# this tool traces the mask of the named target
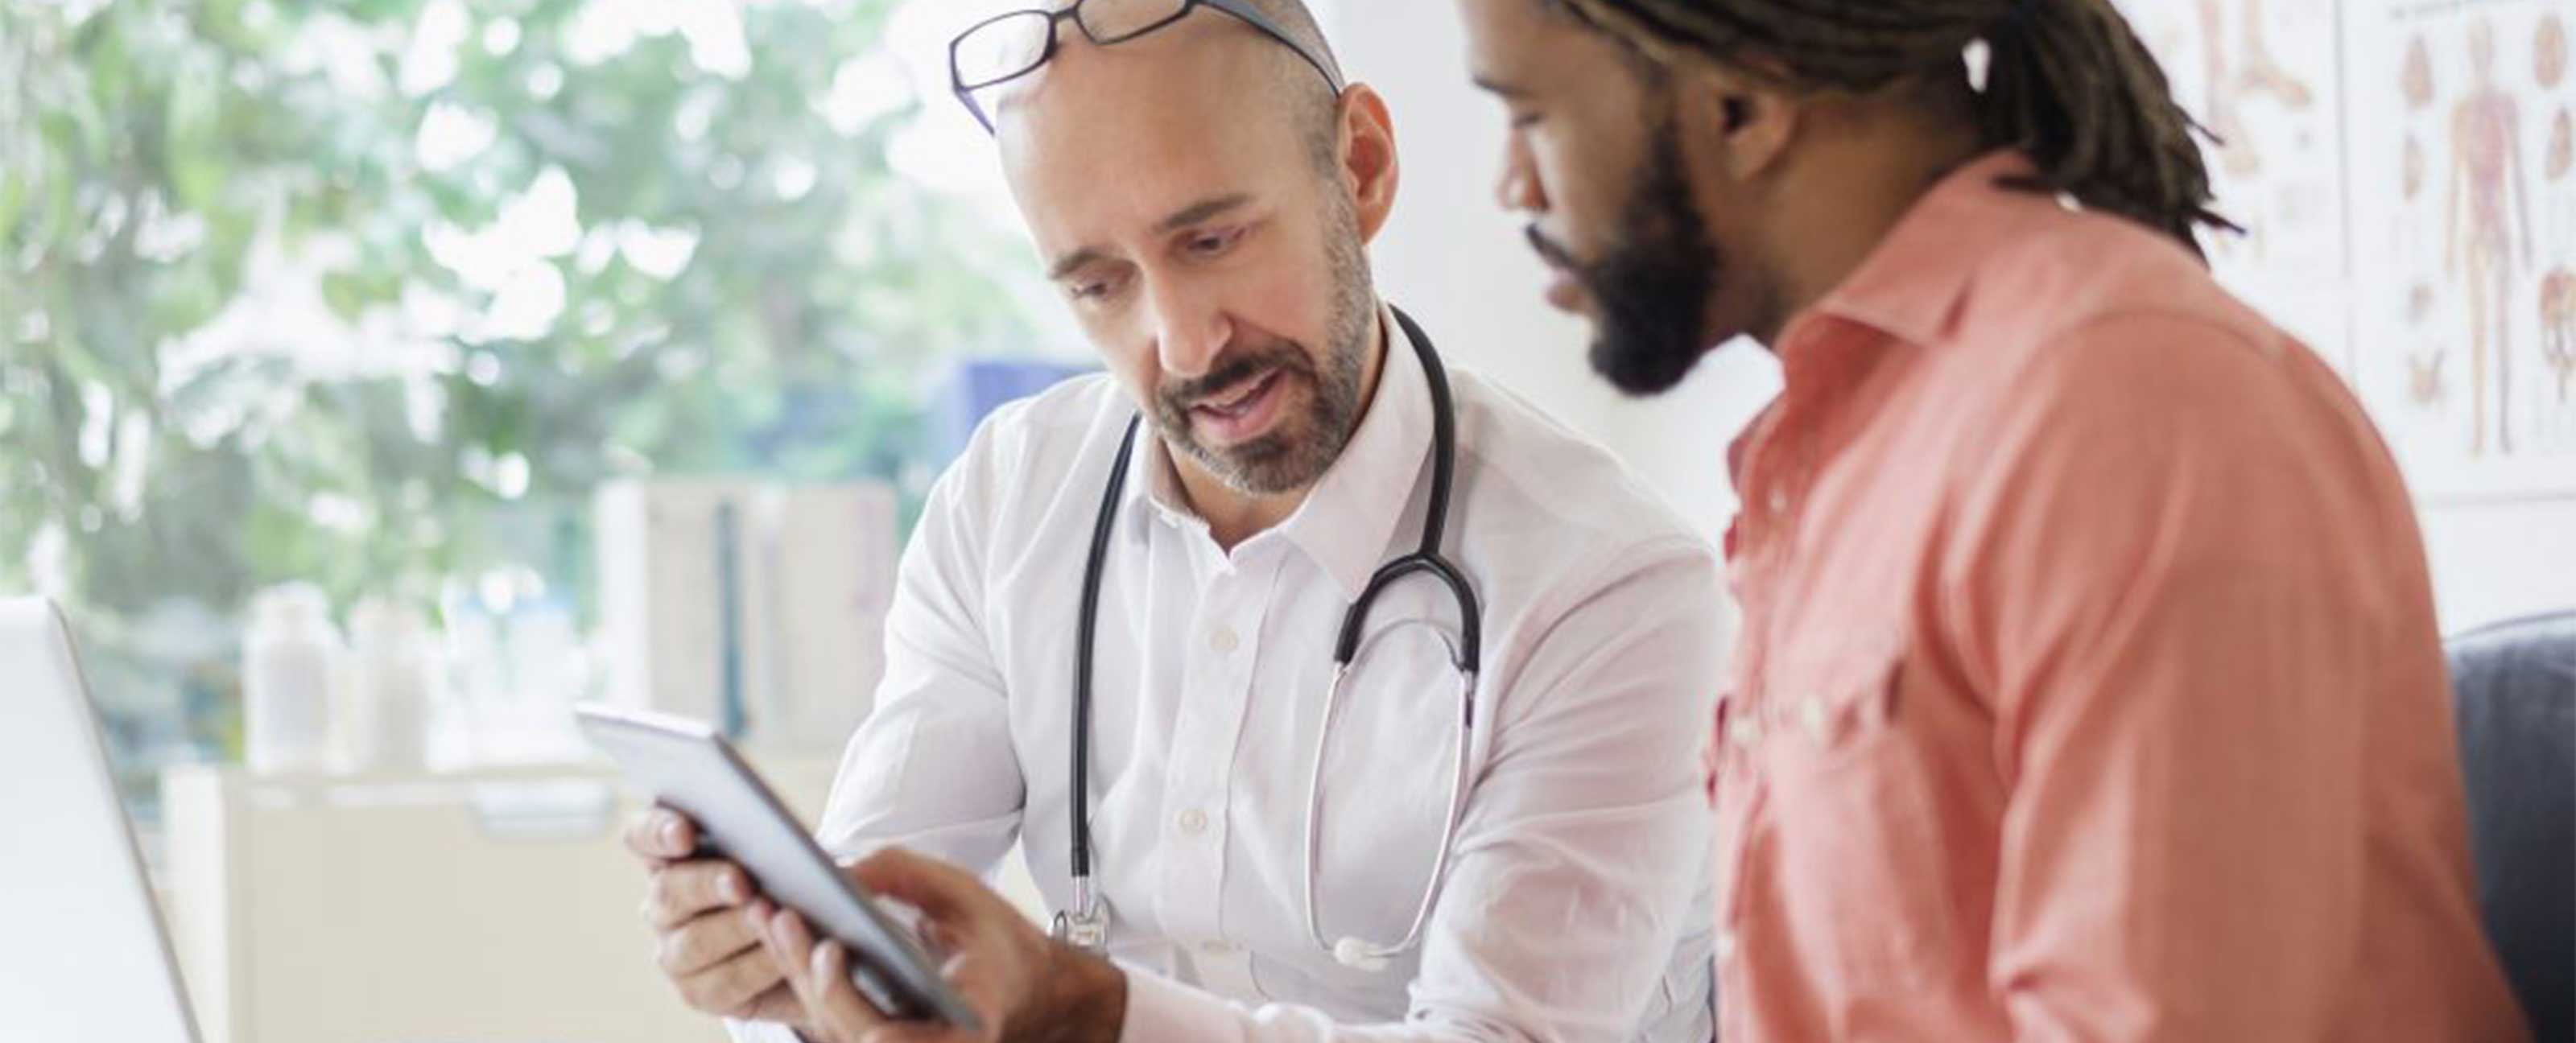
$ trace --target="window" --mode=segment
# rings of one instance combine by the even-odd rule
[[[242,629],[253,593],[290,580],[317,584],[343,612],[361,596],[391,596],[435,615],[516,598],[546,601],[586,628],[596,617],[590,506],[600,483],[628,475],[727,473],[795,480],[885,479],[914,504],[941,462],[929,431],[932,389],[956,361],[1075,346],[991,180],[989,143],[947,100],[935,62],[959,6],[938,0],[371,0],[343,5],[271,0],[76,0],[0,5],[0,589],[55,594],[71,610],[130,790],[147,804],[160,765],[239,755]]]

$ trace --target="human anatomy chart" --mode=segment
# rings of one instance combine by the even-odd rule
[[[2207,153],[2221,212],[2246,229],[2244,235],[2212,237],[2205,242],[2213,270],[2225,283],[2349,375],[2347,290],[2337,42],[2332,32],[2334,0],[2124,0],[2123,6],[2144,42],[2156,53],[2181,104],[2219,140]]]
[[[2355,383],[2383,429],[2399,448],[2419,486],[2437,474],[2471,484],[2464,492],[2576,490],[2576,353],[2570,346],[2576,259],[2576,180],[2571,180],[2565,129],[2576,90],[2569,74],[2569,5],[2542,0],[2431,3],[2376,0],[2347,9],[2347,58],[2357,75],[2350,81]]]
[[[2211,266],[2220,279],[2318,352],[2350,381],[2401,458],[2418,493],[2430,500],[2576,493],[2576,220],[2575,63],[2569,53],[2576,7],[2567,0],[2119,0],[2145,43],[2156,52],[2183,106],[2221,141],[2206,148],[2221,212],[2247,229],[2245,235],[2206,237]]]

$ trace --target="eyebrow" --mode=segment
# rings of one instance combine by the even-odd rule
[[[1192,203],[1160,220],[1153,228],[1156,235],[1166,235],[1241,208],[1254,201],[1249,193],[1237,193]],[[1065,255],[1051,264],[1046,277],[1051,281],[1058,281],[1083,268],[1108,258],[1106,251],[1096,247],[1084,247]]]
[[[1203,222],[1249,204],[1253,198],[1247,193],[1238,193],[1195,203],[1173,213],[1156,224],[1156,234],[1168,234]]]
[[[1075,251],[1058,259],[1050,267],[1047,274],[1048,281],[1060,281],[1076,271],[1102,260],[1106,257],[1105,252],[1096,248],[1087,247]]]
[[[1475,86],[1490,93],[1507,98],[1516,99],[1523,97],[1527,94],[1526,90],[1516,85],[1505,82],[1484,74],[1477,74],[1471,78]]]

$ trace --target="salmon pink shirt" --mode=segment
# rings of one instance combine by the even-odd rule
[[[2318,357],[2221,290],[2189,251],[2143,226],[1998,184],[2032,168],[2009,151],[1974,161],[1932,188],[1850,278],[1776,338],[1787,389],[1729,454],[1744,508],[1728,537],[1729,574],[1747,616],[1709,759],[1717,838],[1719,1024],[1726,1043],[1843,1040],[2501,1041],[2526,1031],[2477,919],[2448,689],[2420,537],[2398,471],[2362,410]]]

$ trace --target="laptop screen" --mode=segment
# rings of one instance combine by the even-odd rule
[[[0,1037],[70,1043],[189,1043],[197,1039],[152,894],[116,791],[71,641],[52,605],[40,599],[0,601],[0,713],[0,894],[7,902],[0,952]]]

